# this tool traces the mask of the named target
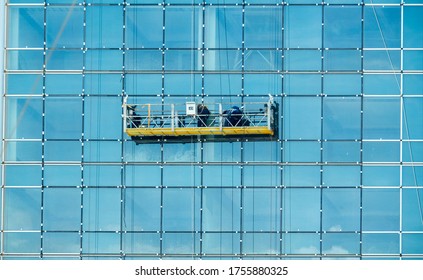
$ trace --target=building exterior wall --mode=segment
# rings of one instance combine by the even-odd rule
[[[331,0],[323,3],[316,0],[290,0],[286,2],[271,0],[142,0],[50,0],[9,0],[6,7],[4,76],[0,210],[1,259],[25,258],[96,259],[178,258],[189,259],[320,259],[423,258],[423,2],[419,0],[401,2],[397,0]],[[137,145],[122,131],[122,103],[127,96],[129,103],[171,104],[192,101],[209,103],[232,102],[241,105],[246,102],[267,101],[269,93],[279,105],[279,128],[277,141],[198,142],[194,137],[190,143],[154,143]]]

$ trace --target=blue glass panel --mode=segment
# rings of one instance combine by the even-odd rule
[[[352,187],[360,185],[360,166],[323,166],[323,185],[327,186],[336,187],[343,187],[347,186]]]
[[[202,9],[199,7],[176,7],[168,6],[165,10],[165,46],[168,48],[197,48],[201,47],[202,33],[201,23],[202,15]]]
[[[316,71],[321,70],[321,59],[322,54],[321,51],[313,50],[289,50],[285,51],[285,55],[284,66],[285,70],[302,71]]]
[[[192,231],[199,230],[200,226],[200,194],[199,189],[175,189],[169,188],[163,190],[163,230],[170,231],[174,230],[177,231]]]
[[[187,50],[169,50],[165,52],[165,61],[164,65],[166,70],[187,70],[191,71],[196,70],[201,70],[201,64],[202,58],[201,51]]]
[[[423,95],[423,75],[403,75],[403,88],[404,94],[409,95]]]
[[[9,230],[39,230],[41,226],[41,190],[37,188],[30,189],[26,188],[5,188],[4,193],[4,199],[9,203],[5,203],[4,207],[4,229]]]
[[[3,249],[5,253],[40,253],[41,237],[40,233],[34,232],[9,233],[5,232],[3,236],[4,236],[4,245]]]
[[[48,188],[44,190],[43,219],[44,230],[70,230],[79,231],[81,223],[81,190],[76,188]]]
[[[43,234],[43,253],[69,253],[80,254],[80,233],[50,233],[48,232]]]
[[[121,6],[87,6],[86,11],[86,47],[91,48],[117,48],[122,47],[123,41],[123,10]],[[113,33],[113,37],[109,35]]]
[[[85,66],[87,70],[123,70],[123,56],[121,50],[88,50],[86,53]],[[130,52],[127,52],[128,60],[131,61]],[[130,67],[127,68],[131,69]]]
[[[121,147],[122,143],[119,141],[89,141],[84,144],[85,149],[84,150],[84,157],[85,161],[90,162],[121,162]],[[103,151],[107,151],[106,153]]]
[[[81,98],[60,98],[50,97],[45,100],[45,135],[47,139],[78,139],[81,137],[82,129],[82,105]]]
[[[413,165],[415,166],[404,166],[403,169],[402,185],[407,186],[421,186],[423,183],[423,166],[417,166]]]
[[[85,109],[84,120],[84,136],[89,139],[116,139],[120,138],[122,131],[122,97],[86,97],[84,105]]]
[[[71,48],[83,48],[83,29],[84,14],[83,7],[74,6],[70,7],[61,7],[47,6],[46,15],[46,39],[48,48],[64,48],[62,47]]]
[[[400,189],[363,189],[363,218],[362,216],[363,224],[363,230],[400,230]]]
[[[283,162],[320,162],[320,143],[316,141],[316,142],[291,141],[284,143],[284,155]],[[258,151],[262,152],[259,149]]]
[[[290,95],[317,95],[321,93],[321,75],[309,74],[288,74],[283,76],[284,86],[284,93]]]
[[[158,50],[131,50],[126,52],[125,63],[125,68],[128,70],[162,70],[162,52]]]
[[[86,231],[105,231],[109,230],[114,231],[119,230],[120,226],[121,208],[121,190],[116,188],[88,188],[83,190],[83,229]]]
[[[82,90],[82,75],[59,75],[52,74],[46,75],[45,84],[46,88],[45,92],[50,95],[59,94],[68,94],[77,95],[81,94]]]
[[[44,157],[45,161],[80,161],[81,159],[82,147],[81,142],[77,141],[46,141],[44,144]]]
[[[275,233],[247,233],[243,234],[243,238],[242,242],[243,246],[242,248],[242,252],[248,254],[267,254],[271,255],[271,254],[275,255],[280,253],[280,235]]]
[[[421,51],[404,51],[404,70],[423,70],[423,51],[419,50]]]
[[[243,166],[244,184],[246,186],[259,186],[259,187],[263,186],[267,187],[280,186],[280,170],[279,166],[249,166]]]
[[[358,50],[328,50],[324,52],[324,70],[331,71],[341,71],[346,70],[353,71],[357,71],[361,69],[361,52]]]
[[[124,192],[125,198],[123,223],[126,230],[133,231],[159,231],[161,222],[160,212],[161,206],[161,190],[152,188],[147,189],[143,188],[127,188]]]
[[[202,249],[204,254],[216,254],[220,255],[229,254],[236,254],[240,252],[240,233],[204,233],[202,237]]]
[[[161,155],[160,146],[159,144],[139,145],[135,145],[134,142],[124,142],[124,161],[127,162],[159,162],[161,159]]]
[[[320,186],[320,181],[321,174],[319,166],[286,166],[283,170],[283,185],[290,187],[290,186],[294,187],[299,186],[297,187],[312,186]]]
[[[190,187],[194,187],[199,185],[200,177],[200,170],[197,166],[191,165],[193,166],[165,166],[163,169],[163,185],[167,186]]]
[[[44,167],[44,184],[47,186],[77,186],[81,185],[81,167],[74,165],[48,165]]]
[[[118,74],[86,74],[84,81],[84,93],[91,95],[96,94],[101,95],[105,94],[112,95],[117,95],[121,94],[122,90],[122,75]]]
[[[389,70],[393,71],[396,70],[400,70],[401,66],[400,65],[401,55],[401,51],[385,51],[374,50],[370,51],[364,51],[364,59],[363,70]]]
[[[83,233],[82,242],[82,253],[90,254],[101,253],[109,253],[120,254],[120,234],[116,233],[106,233],[98,232],[96,233]]]
[[[244,190],[242,213],[243,217],[243,225],[242,223],[243,230],[252,231],[277,231],[280,227],[280,189],[247,189]]]
[[[14,141],[6,141],[4,147],[6,152],[4,153],[6,161],[37,161],[41,162],[42,148],[40,141],[34,142],[22,141],[24,142]]]
[[[423,252],[423,235],[422,233],[412,234],[405,234],[405,232],[402,236],[402,253],[405,254],[422,254]]]
[[[403,111],[404,115],[403,122],[403,137],[406,139],[423,139],[423,98],[404,98]]]
[[[44,56],[42,51],[34,50],[18,50],[20,51],[13,50],[9,50],[5,53],[7,54],[6,65],[8,70],[43,70],[43,60]]]
[[[202,80],[201,75],[187,74],[167,74],[165,77],[164,82],[165,94],[189,96],[190,95],[197,95],[201,94],[202,90]]]
[[[283,244],[282,253],[291,254],[318,254],[320,251],[320,235],[316,233],[289,233],[287,234],[283,234],[282,238]]]
[[[161,170],[160,166],[152,166],[133,165],[127,166],[125,174],[125,186],[134,186],[136,187],[141,186],[148,186],[153,187],[161,185]]]
[[[361,45],[361,7],[347,6],[325,6],[324,17],[325,28],[324,29],[324,46],[327,48],[359,48]]]
[[[232,95],[241,93],[242,83],[242,76],[238,74],[221,74],[215,73],[217,74],[208,74],[204,75],[204,93],[212,95]]]
[[[269,70],[282,70],[282,54],[280,51],[266,50],[246,50],[244,58],[245,70],[258,70],[262,71]]]
[[[164,147],[163,152],[163,161],[168,162],[188,162],[199,161],[199,153],[200,147],[201,146],[196,143],[186,143],[182,144],[169,144]]]
[[[399,162],[400,158],[400,142],[375,142],[363,142],[363,161],[368,162]]]
[[[241,147],[241,143],[203,143],[203,161],[208,162],[236,162],[240,161],[241,157],[241,153],[239,153]]]
[[[135,7],[129,6],[126,10],[125,46],[129,48],[151,48],[155,47],[157,48],[162,47],[163,41],[163,8],[158,6],[156,7]]]
[[[228,165],[226,166],[204,166],[203,170],[203,184],[206,186],[228,186],[230,187],[235,186],[239,186],[241,183],[241,171],[239,166],[234,166]]]
[[[238,48],[242,47],[242,7],[215,7],[211,6],[206,8],[205,13],[205,48]],[[230,4],[227,0],[226,4]],[[213,2],[207,1],[209,3]]]
[[[284,123],[283,127],[284,131],[284,138],[289,139],[319,139],[321,134],[321,99],[313,97],[300,97],[295,98],[286,98],[284,104],[283,112],[284,116]],[[303,128],[307,126],[307,130]]]
[[[316,231],[320,230],[320,201],[321,203],[320,189],[314,188],[300,188],[296,189],[284,189],[283,194],[283,209],[282,230],[289,231]]]
[[[244,155],[244,160],[248,162],[267,162],[272,161],[270,162],[278,161],[280,157],[280,147],[278,142],[246,142],[243,147]]]
[[[399,181],[399,166],[363,166],[363,185],[370,186],[399,186],[400,182]]]
[[[41,186],[41,166],[35,165],[6,165],[5,168],[5,185],[12,186]]]
[[[338,140],[345,139],[359,139],[361,135],[361,99],[353,97],[349,98],[341,97],[343,98],[324,98],[323,103],[323,135],[324,139],[334,139]]]
[[[324,74],[323,88],[324,94],[331,95],[357,95],[361,93],[361,76],[357,74]],[[316,75],[317,78],[321,76]]]
[[[123,249],[126,254],[133,254],[131,253],[140,254],[160,254],[160,234],[152,233],[125,233],[123,236]]]
[[[163,236],[163,254],[187,254],[191,255],[198,254],[200,249],[199,234],[193,233],[164,233]]]
[[[162,92],[162,74],[126,74],[125,77],[125,91],[127,95],[156,95]]]
[[[404,9],[404,28],[403,26],[404,32],[404,48],[423,48],[423,38],[421,35],[423,31],[423,17],[421,16],[423,13],[423,7],[419,6],[405,6]]]
[[[364,108],[363,121],[363,137],[367,139],[398,139],[400,135],[400,122],[399,118],[400,112],[400,98],[364,98],[364,102],[363,104]],[[380,110],[380,108],[384,108],[384,110]]]
[[[43,84],[42,75],[28,74],[7,74],[5,79],[6,87],[6,95],[15,94],[41,94],[43,91]]]
[[[340,142],[332,141],[328,142],[323,142],[323,162],[360,162],[360,148],[361,144],[357,141],[352,142],[350,141],[338,141]]]
[[[83,52],[79,50],[75,51],[76,50],[47,50],[46,65],[46,69],[51,70],[81,70],[83,66]]]
[[[399,48],[401,44],[401,7],[373,6],[366,6],[364,9],[364,47],[369,48]],[[382,2],[387,4],[386,0]]]
[[[356,231],[360,230],[360,189],[323,189],[322,202],[322,207],[323,211],[322,218],[322,224],[323,230],[336,232],[347,231]]]
[[[202,226],[204,231],[236,231],[240,230],[240,216],[241,190],[233,188],[205,188],[203,191],[203,206]]]
[[[400,254],[400,244],[399,240],[400,234],[363,234],[362,241],[362,248],[363,254]]]
[[[400,76],[391,74],[372,74],[368,75],[364,75],[363,82],[363,86],[364,94],[375,95],[394,95],[392,94],[399,95],[400,93]],[[405,89],[405,84],[404,87]]]
[[[108,186],[115,187],[121,185],[121,166],[88,165],[84,167],[84,185],[92,187],[101,186]]]
[[[217,70],[222,71],[240,71],[242,64],[242,54],[241,50],[207,50],[203,53],[205,54],[204,59],[204,64],[205,70],[210,71],[215,71]],[[258,62],[261,60],[256,58],[256,61]]]
[[[360,253],[360,234],[344,233],[328,233],[323,235],[323,246],[322,250],[323,250],[322,254],[335,255],[356,254]]]
[[[319,6],[287,6],[285,10],[285,47],[292,48],[320,48],[322,45],[322,8]]]
[[[419,188],[404,188],[402,194],[402,222],[403,230],[408,231],[423,231],[423,214],[422,210],[423,202],[423,189]]]
[[[265,95],[265,96],[269,94],[274,95],[280,94],[282,90],[282,80],[281,75],[277,74],[244,74],[244,93],[247,95]],[[256,66],[263,69],[263,67]]]
[[[12,48],[31,48],[35,47],[42,48],[44,41],[44,12],[43,7],[28,7],[10,6],[7,8],[8,12],[8,20],[7,24],[8,28],[8,32],[7,47]]]
[[[423,142],[422,142],[403,141],[405,142],[402,142],[403,152],[403,156],[402,160],[405,162],[423,162]]]
[[[282,9],[275,7],[258,6],[256,7],[245,7],[245,25],[244,29],[245,35],[245,48],[282,48]]]

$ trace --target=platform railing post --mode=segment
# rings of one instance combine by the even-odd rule
[[[270,131],[271,127],[271,123],[272,117],[271,110],[272,112],[271,108],[271,104],[272,104],[270,100],[269,100],[267,104],[267,127]]]
[[[223,129],[223,115],[222,104],[219,103],[219,130],[222,131]]]
[[[126,132],[127,124],[127,97],[124,98],[123,109],[123,130],[124,134]]]
[[[174,104],[171,104],[171,128],[173,132],[175,128],[175,121],[177,121],[177,117],[175,120],[175,111]]]

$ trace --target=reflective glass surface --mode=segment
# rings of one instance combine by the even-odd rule
[[[2,133],[0,192],[0,258],[77,259],[147,259],[171,258],[192,259],[314,259],[423,258],[423,3],[419,0],[328,0],[225,0],[105,0],[70,1],[10,0],[5,7],[4,86],[1,99]],[[186,139],[156,140],[138,144],[125,133],[123,102],[157,105],[163,113],[169,104],[192,102],[208,104],[212,113],[219,113],[218,103],[245,106],[250,102],[266,102],[270,94],[278,105],[274,138],[235,137],[226,142],[216,138],[201,140],[195,135]]]

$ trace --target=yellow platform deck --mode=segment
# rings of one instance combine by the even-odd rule
[[[272,135],[274,134],[273,130],[269,129],[268,127],[252,126],[246,126],[242,127],[225,127],[221,128],[217,127],[185,127],[165,128],[127,128],[126,133],[130,136],[181,136],[204,135],[219,135],[223,136],[228,135]]]

